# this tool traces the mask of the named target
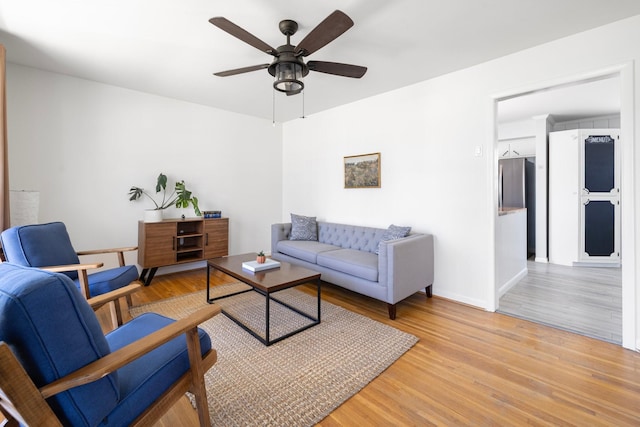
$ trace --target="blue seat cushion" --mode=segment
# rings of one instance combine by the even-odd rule
[[[378,282],[378,256],[372,253],[359,250],[347,249],[341,249],[339,250],[325,252],[318,254],[317,261],[317,265],[325,267],[370,281]]]
[[[110,350],[95,314],[74,284],[67,276],[38,269],[4,263],[0,263],[0,341],[6,342],[37,387],[50,383],[108,354]],[[96,425],[115,408],[119,395],[118,374],[114,373],[92,383],[71,389],[46,400],[64,425]]]
[[[127,265],[129,266],[118,267],[100,271],[88,275],[89,288],[90,292],[90,296],[97,296],[125,286],[138,279],[138,272],[136,267],[132,265]],[[80,289],[80,284],[79,279],[75,279],[76,285]]]
[[[14,264],[33,267],[42,267],[59,265],[78,264],[79,259],[72,245],[64,223],[60,222],[19,226],[10,228],[2,232],[1,237],[2,245],[7,261]],[[64,273],[72,279],[77,279],[77,273],[73,271]]]
[[[100,425],[107,426],[123,426],[128,425],[134,420],[172,384],[186,372],[190,367],[185,335],[176,338],[118,370],[120,393],[120,401],[115,408]],[[106,335],[111,350],[115,351],[172,323],[174,320],[165,317],[154,313],[145,313]],[[202,355],[211,349],[211,340],[204,330],[198,329]]]
[[[319,253],[340,249],[341,247],[332,245],[320,243],[313,241],[280,240],[277,244],[276,248],[278,252],[315,264]]]

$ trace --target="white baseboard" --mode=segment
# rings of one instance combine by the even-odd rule
[[[498,293],[498,299],[502,296],[528,274],[528,270],[526,267],[522,270],[503,285],[499,288]]]

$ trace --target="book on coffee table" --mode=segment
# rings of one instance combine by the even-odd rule
[[[280,266],[280,262],[270,259],[266,259],[265,263],[259,263],[256,261],[248,261],[242,263],[242,268],[250,271],[255,272],[276,268]]]

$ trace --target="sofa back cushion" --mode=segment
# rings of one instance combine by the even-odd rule
[[[318,242],[341,247],[345,249],[351,249],[369,252],[376,253],[380,241],[386,230],[377,228],[342,224],[323,222],[318,222]]]

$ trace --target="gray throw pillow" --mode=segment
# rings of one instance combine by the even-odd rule
[[[397,226],[392,224],[388,228],[383,235],[380,242],[384,241],[395,240],[406,237],[409,233],[412,227],[407,227]],[[380,243],[377,248],[375,253],[379,255]]]
[[[316,241],[318,240],[317,227],[316,217],[309,217],[298,215],[292,213],[291,216],[292,229],[288,240],[295,240]]]

